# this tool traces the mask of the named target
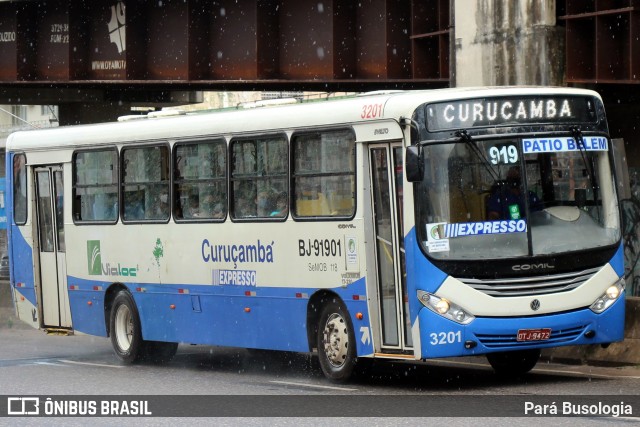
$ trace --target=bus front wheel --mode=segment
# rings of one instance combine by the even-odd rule
[[[110,317],[110,332],[112,345],[117,356],[123,361],[127,363],[132,363],[141,359],[144,355],[144,343],[141,333],[141,326],[136,305],[130,293],[126,291],[120,291],[116,296],[113,302]]]
[[[334,301],[324,305],[318,326],[317,345],[320,365],[325,376],[331,380],[339,382],[347,380],[352,375],[356,360],[355,337],[352,326],[345,307],[339,302]]]
[[[523,350],[504,352],[491,353],[487,354],[487,358],[490,364],[498,375],[505,376],[516,376],[523,375],[532,370],[540,358],[541,352],[539,349],[531,349],[529,350]]]

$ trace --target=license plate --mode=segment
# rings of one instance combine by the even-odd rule
[[[546,340],[550,338],[551,332],[551,328],[540,328],[538,329],[522,329],[518,330],[517,339],[518,342],[525,341],[537,341]]]

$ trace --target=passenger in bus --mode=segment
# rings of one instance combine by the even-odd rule
[[[247,181],[238,181],[233,188],[233,216],[237,218],[256,217],[257,209],[257,190],[255,184]]]
[[[187,209],[185,216],[185,218],[197,218],[201,216],[199,201],[197,196],[191,196],[190,198],[189,196],[189,201]]]
[[[256,202],[257,206],[257,216],[261,217],[265,217],[269,216],[275,207],[275,196],[273,192],[269,191],[262,191],[258,193]]]
[[[98,220],[115,220],[117,216],[117,195],[114,193],[100,193],[95,195],[92,206],[93,214],[93,219]]]
[[[156,198],[153,204],[152,217],[146,219],[166,219],[169,215],[169,211],[168,196],[167,194],[163,194]]]
[[[214,207],[212,211],[212,218],[217,219],[221,219],[225,217],[225,208],[223,204],[224,203],[218,202]]]
[[[224,217],[225,213],[223,204],[220,202],[216,202],[216,198],[213,193],[208,193],[204,198],[202,203],[201,216],[208,218],[219,219]]]
[[[199,199],[199,207],[198,211],[193,213],[194,217],[205,218],[211,218],[213,209],[213,196],[211,193],[203,194],[201,192]]]
[[[490,220],[510,219],[514,220],[526,217],[525,201],[522,189],[522,181],[519,167],[515,166],[507,171],[506,181],[493,186],[490,194],[487,200],[487,219]],[[537,211],[542,209],[542,203],[538,196],[532,191],[528,191],[528,202],[530,211]]]
[[[276,206],[274,210],[270,214],[271,217],[281,217],[281,218],[286,216],[288,212],[288,196],[286,192],[281,192],[277,197],[276,202]]]
[[[256,217],[256,204],[251,201],[250,199],[238,197],[236,199],[234,216],[238,218],[249,217]]]
[[[144,219],[144,206],[143,193],[139,191],[130,192],[125,195],[125,205],[124,216],[126,220],[133,220]]]

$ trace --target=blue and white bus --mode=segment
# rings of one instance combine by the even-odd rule
[[[623,253],[611,141],[601,98],[593,91],[565,88],[522,87],[453,89],[366,94],[345,99],[281,106],[19,132],[7,140],[7,198],[12,289],[17,316],[34,327],[110,337],[117,356],[125,362],[170,359],[181,343],[318,353],[323,373],[332,380],[347,380],[359,358],[424,359],[485,354],[496,372],[522,374],[534,368],[542,349],[566,345],[607,344],[623,339],[624,307]]]

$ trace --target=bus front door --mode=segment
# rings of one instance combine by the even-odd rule
[[[403,169],[402,146],[399,142],[391,144],[376,144],[369,147],[371,173],[372,206],[377,268],[377,290],[379,305],[379,320],[382,348],[394,351],[411,349],[412,345],[405,278],[405,262],[403,216]]]
[[[63,180],[63,170],[61,165],[50,165],[34,169],[36,189],[36,220],[38,244],[40,281],[40,306],[42,318],[42,327],[46,329],[72,328],[66,278],[65,241],[63,210],[64,203]]]

